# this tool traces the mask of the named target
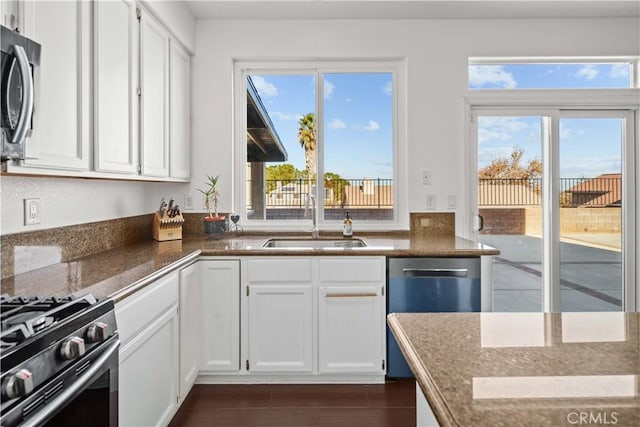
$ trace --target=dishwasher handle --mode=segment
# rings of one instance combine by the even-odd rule
[[[468,269],[458,269],[436,268],[403,268],[402,270],[405,277],[468,277]]]

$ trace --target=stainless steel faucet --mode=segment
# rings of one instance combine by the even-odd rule
[[[307,208],[310,205],[312,220],[311,238],[319,238],[319,231],[317,225],[316,199],[312,193],[307,193]]]

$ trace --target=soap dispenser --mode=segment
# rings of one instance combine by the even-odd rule
[[[348,211],[347,210],[343,223],[343,237],[352,237],[353,233],[352,228],[352,221]]]

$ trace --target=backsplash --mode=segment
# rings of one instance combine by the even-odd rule
[[[69,226],[58,228],[11,234],[0,236],[2,275],[2,279],[57,263],[63,262],[103,251],[152,239],[152,214],[135,216]]]
[[[413,238],[418,237],[449,236],[455,236],[455,214],[446,212],[442,213],[438,212],[430,213],[418,212],[420,213],[410,213],[410,236]]]

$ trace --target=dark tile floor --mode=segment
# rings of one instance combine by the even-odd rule
[[[182,406],[171,422],[170,427],[184,427],[217,426],[231,427],[258,426],[289,427],[329,427],[333,426],[348,427],[392,427],[415,426],[415,381],[390,381],[385,384],[373,385],[195,385]]]

